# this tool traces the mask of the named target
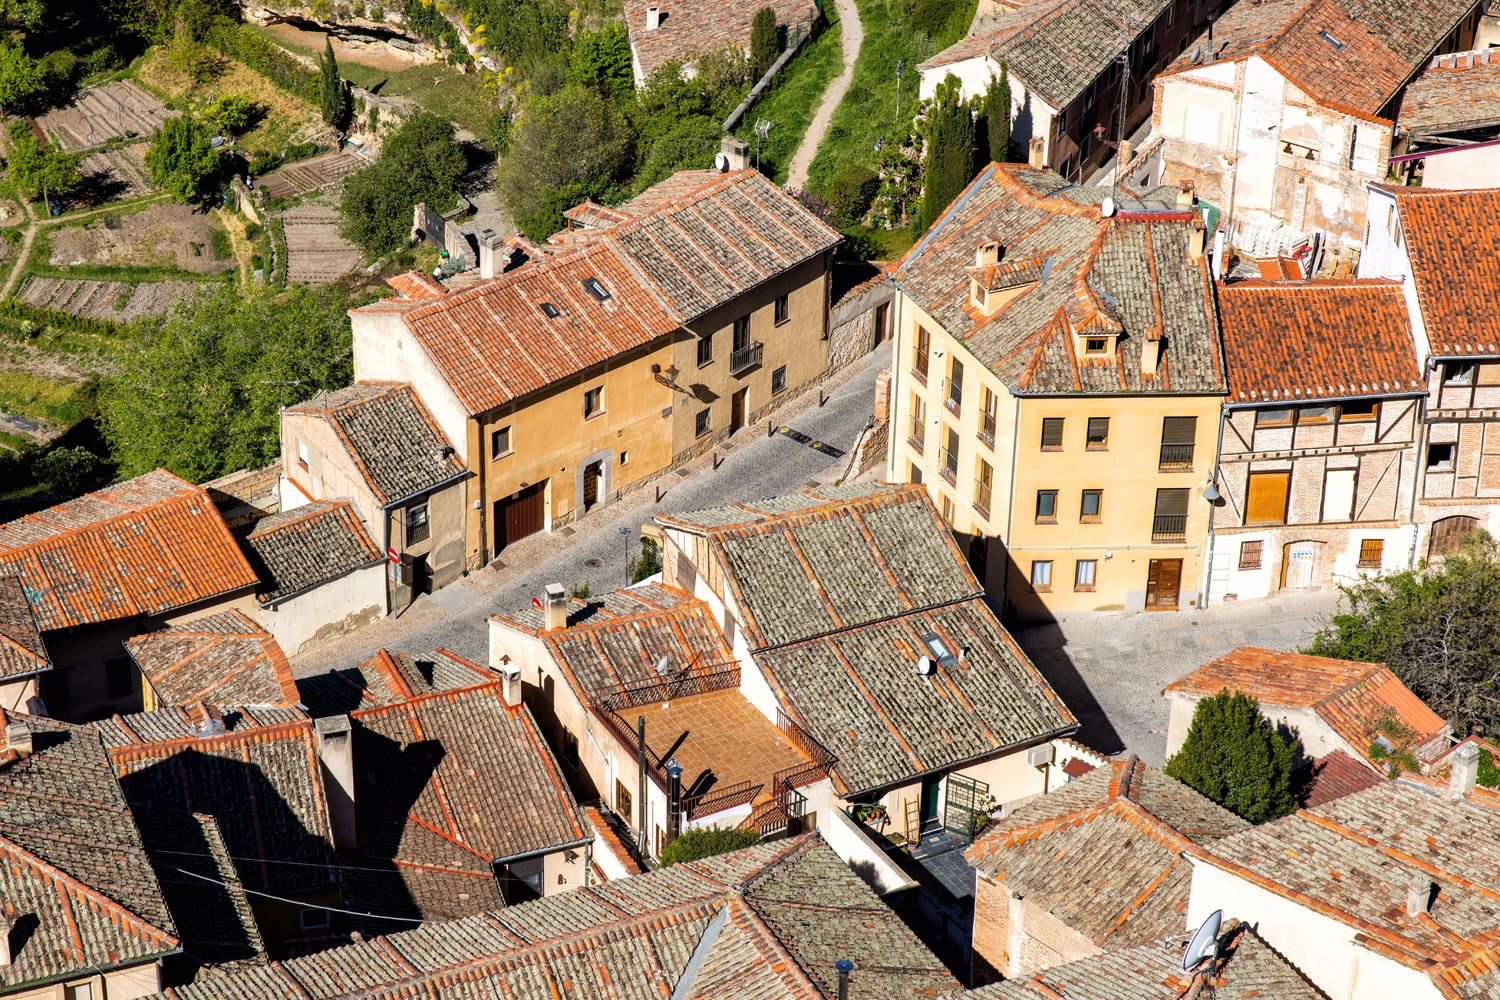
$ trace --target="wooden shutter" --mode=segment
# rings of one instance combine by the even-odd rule
[[[1252,473],[1249,477],[1249,486],[1245,520],[1246,524],[1285,524],[1291,472],[1278,472]]]
[[[1155,515],[1159,517],[1168,516],[1185,516],[1188,512],[1188,490],[1184,488],[1174,488],[1170,489],[1158,489],[1156,494]]]
[[[1061,448],[1063,439],[1064,418],[1059,417],[1043,418],[1042,427],[1041,447],[1046,448]]]
[[[1165,417],[1163,422],[1162,439],[1162,445],[1190,445],[1195,443],[1196,417],[1187,416],[1185,417]]]

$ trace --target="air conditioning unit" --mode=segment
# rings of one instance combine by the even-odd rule
[[[1039,767],[1052,763],[1055,756],[1055,747],[1049,743],[1029,748],[1027,752],[1027,765],[1034,767]]]

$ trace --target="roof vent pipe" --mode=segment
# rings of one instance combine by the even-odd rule
[[[838,1000],[848,1000],[849,992],[849,978],[855,964],[847,959],[840,959],[834,965],[838,973]]]
[[[1406,913],[1408,917],[1416,918],[1429,911],[1432,896],[1433,882],[1425,875],[1419,873],[1413,875],[1408,887],[1406,902]]]

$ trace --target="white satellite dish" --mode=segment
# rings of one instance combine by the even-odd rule
[[[670,661],[668,655],[662,655],[656,663],[656,669],[659,674],[665,672],[669,665]]]
[[[714,162],[715,170],[722,173],[727,171],[729,162],[727,157],[722,151],[715,154],[715,158]]]
[[[1223,920],[1222,910],[1215,910],[1205,920],[1189,941],[1182,957],[1182,968],[1185,972],[1194,973],[1200,971],[1205,962],[1212,962],[1218,955],[1218,940]]]
[[[1101,203],[1101,216],[1104,218],[1111,218],[1117,213],[1117,206],[1115,200],[1112,196],[1106,196]]]

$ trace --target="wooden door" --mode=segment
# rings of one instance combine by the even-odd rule
[[[589,510],[597,504],[599,499],[599,484],[602,473],[602,464],[597,462],[587,464],[583,471],[583,491],[582,506],[584,510]]]
[[[742,388],[732,394],[731,403],[730,434],[734,433],[744,426],[746,420],[747,400],[748,388]]]
[[[1146,601],[1147,609],[1156,610],[1177,609],[1179,600],[1182,563],[1181,559],[1154,559],[1149,562]]]
[[[1309,540],[1285,544],[1281,577],[1283,589],[1306,589],[1312,587],[1316,577],[1317,557],[1320,544]]]
[[[1436,521],[1432,527],[1429,542],[1429,558],[1436,558],[1457,552],[1467,536],[1478,530],[1479,524],[1477,519],[1469,516],[1457,515]]]
[[[545,481],[525,488],[495,503],[496,554],[507,546],[541,530],[544,526],[545,504]]]

